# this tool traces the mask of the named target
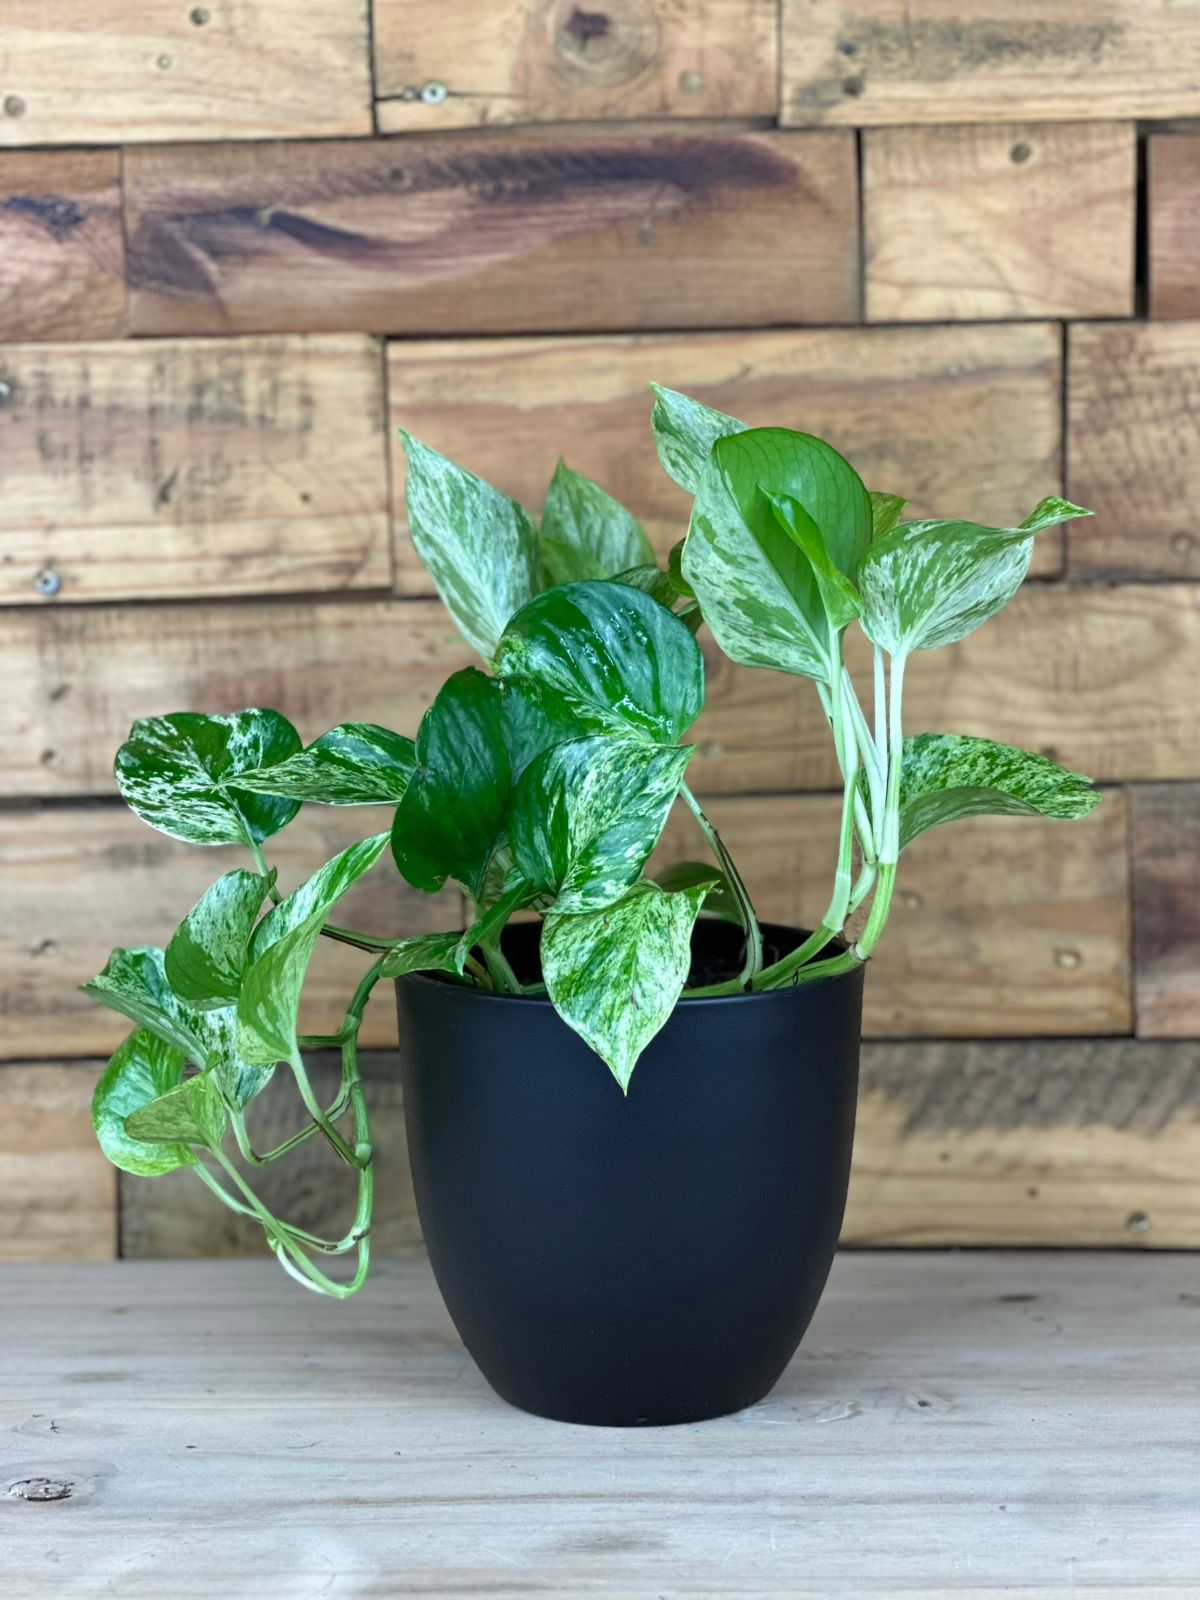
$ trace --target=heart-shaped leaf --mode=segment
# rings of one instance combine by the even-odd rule
[[[1042,755],[983,739],[951,734],[924,733],[905,739],[900,792],[900,848],[928,829],[963,818],[985,814],[1076,819],[1089,813],[1101,797],[1089,778],[1062,767]]]
[[[270,880],[250,871],[241,869],[225,874],[210,887],[183,920],[170,941],[165,952],[165,976],[174,994],[202,1010],[235,1004],[239,992],[251,933],[268,890]]]
[[[137,1143],[166,1146],[171,1151],[190,1144],[212,1149],[219,1148],[226,1127],[227,1113],[218,1088],[211,1075],[200,1075],[185,1080],[162,1096],[139,1107],[126,1117],[125,1127],[128,1137]]]
[[[497,674],[504,679],[533,680],[564,696],[576,712],[616,732],[637,734],[656,743],[675,743],[698,716],[704,700],[703,659],[693,636],[671,612],[640,590],[611,581],[565,585],[540,595],[513,618],[502,639],[497,658]]]
[[[541,937],[541,961],[548,994],[559,1016],[603,1059],[624,1091],[642,1051],[668,1020],[688,979],[691,932],[706,893],[702,886],[671,893],[643,879],[622,898],[601,911],[569,915],[547,913]]]
[[[568,468],[560,458],[547,492],[540,529],[545,575],[551,584],[609,578],[635,567],[655,564],[654,551],[640,524],[629,511],[592,480]]]
[[[504,837],[512,780],[501,686],[472,667],[451,675],[423,718],[416,741],[417,764],[407,792],[396,811],[392,833],[392,851],[402,876],[417,889],[435,893],[449,877],[456,879],[479,901],[491,858]]]
[[[530,518],[519,504],[401,430],[408,461],[406,502],[413,545],[464,638],[490,661],[509,618],[541,588],[540,557],[536,532]]]
[[[281,762],[301,750],[301,740],[292,725],[276,711],[252,709],[225,716],[179,713],[137,721],[116,756],[115,775],[122,797],[144,821],[173,837],[195,844],[259,843],[282,828],[299,811],[299,801],[245,791],[236,785],[237,775]]]
[[[745,425],[733,418],[677,391],[650,384],[655,397],[652,412],[652,423],[659,460],[670,477],[691,494],[696,494],[714,445],[720,439],[746,430]]]
[[[249,944],[249,960],[254,963],[275,943],[315,914],[325,916],[348,889],[376,863],[388,844],[390,834],[384,832],[349,846],[328,862],[270,911],[254,931]]]
[[[517,867],[534,890],[556,896],[555,909],[564,915],[603,907],[618,899],[637,878],[659,838],[694,747],[655,747],[633,740],[600,735],[553,746],[527,769],[515,792],[510,823],[510,842]]]
[[[187,1059],[186,1054],[147,1029],[139,1029],[128,1036],[112,1057],[97,1085],[92,1102],[93,1125],[100,1145],[107,1159],[123,1171],[142,1176],[155,1176],[195,1162],[196,1156],[186,1144],[145,1143],[131,1137],[126,1128],[126,1117],[176,1088],[181,1083]]]
[[[238,786],[254,792],[298,801],[340,806],[398,802],[403,796],[416,760],[413,740],[372,724],[341,723],[300,752],[273,766],[238,775]]]

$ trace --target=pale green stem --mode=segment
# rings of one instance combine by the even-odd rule
[[[749,987],[761,969],[763,952],[761,931],[749,894],[732,858],[715,827],[702,809],[686,783],[683,783],[680,792],[705,836],[726,877],[735,898],[746,937],[746,952],[742,972],[728,992]]]
[[[270,873],[260,844],[252,838],[247,830],[246,839],[259,874],[265,879],[269,879]],[[283,897],[277,886],[274,882],[269,882],[268,887],[268,893],[273,903],[277,905],[282,901]]]
[[[507,959],[504,955],[497,940],[486,943],[481,946],[486,967],[495,989],[511,994],[521,994],[523,988]]]
[[[887,716],[889,757],[888,768],[888,784],[878,865],[878,882],[867,923],[856,947],[858,956],[866,961],[877,944],[887,920],[895,884],[899,847],[899,806],[903,757],[902,702],[906,656],[902,654],[893,657],[890,679]]]

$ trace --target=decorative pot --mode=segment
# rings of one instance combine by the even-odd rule
[[[692,1422],[736,1411],[763,1399],[783,1373],[807,1327],[827,1279],[844,1211],[855,1115],[863,970],[809,984],[750,995],[683,1000],[639,1060],[626,1098],[602,1061],[558,1018],[547,1000],[473,990],[427,975],[406,975],[397,985],[407,1135],[418,1209],[431,1262],[449,1312],[470,1354],[499,1396],[530,1413],[567,1422],[623,1426]],[[702,919],[693,940],[698,970],[735,957],[741,930]],[[537,923],[508,928],[503,947],[524,982],[536,976]],[[768,924],[763,933],[773,958],[797,946],[803,934]]]

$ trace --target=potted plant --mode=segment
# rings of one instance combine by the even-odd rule
[[[244,844],[252,864],[223,874],[186,915],[166,947],[117,950],[86,991],[136,1024],[100,1079],[93,1113],[102,1148],[121,1169],[150,1176],[189,1166],[222,1203],[258,1220],[279,1262],[309,1289],[353,1295],[368,1273],[373,1147],[355,1047],[366,1001],[379,981],[396,979],[408,1138],[420,1217],[443,1296],[468,1348],[500,1395],[540,1415],[593,1423],[661,1423],[713,1417],[761,1399],[791,1358],[824,1286],[843,1214],[853,1125],[863,970],[885,927],[902,849],[926,829],[983,812],[1077,818],[1098,799],[1089,781],[1036,754],[957,734],[903,732],[903,688],[909,655],[958,641],[998,611],[1021,584],[1038,531],[1087,512],[1048,498],[1017,528],[902,519],[902,499],[872,492],[829,444],[789,429],[752,429],[679,393],[657,390],[652,418],[662,465],[695,498],[688,531],[662,571],[637,520],[598,486],[559,463],[537,526],[520,505],[407,435],[407,502],[414,543],[455,622],[489,667],[453,673],[410,738],[373,725],[343,723],[307,746],[278,711],[166,715],[138,722],[115,759],[120,793],[144,821],[190,844]],[[734,662],[811,679],[828,718],[844,791],[829,903],[811,932],[761,924],[730,854],[687,784],[688,734],[704,703],[701,621]],[[253,1170],[317,1136],[331,1144],[357,1182],[356,1213],[342,1238],[321,1238],[271,1214],[254,1190]],[[470,898],[472,926],[410,939],[348,930],[330,920],[341,894],[388,853],[407,884],[431,893],[453,879]],[[285,894],[263,848],[303,805],[394,805],[392,828],[353,845]],[[299,1033],[300,996],[314,946],[324,935],[362,948],[365,971],[335,1035]],[[255,1147],[247,1113],[280,1064],[293,1075],[306,1120],[275,1150]],[[676,803],[689,810],[712,858],[651,872],[648,861]],[[870,716],[842,658],[849,627],[860,627],[874,649]],[[336,1099],[321,1105],[305,1071],[308,1048],[339,1049],[344,1073]],[[337,1255],[352,1257],[349,1276],[328,1270]]]

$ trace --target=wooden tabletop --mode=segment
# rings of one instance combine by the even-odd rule
[[[628,1431],[571,1427],[532,1419],[494,1399],[456,1339],[423,1259],[383,1262],[360,1299],[340,1306],[303,1293],[267,1261],[12,1267],[0,1272],[3,1379],[0,1402],[0,1586],[7,1600],[117,1595],[166,1600],[382,1596],[791,1597],[1155,1597],[1200,1596],[1200,1260],[1184,1255],[896,1252],[842,1255],[802,1350],[772,1396],[744,1415],[696,1426]]]

